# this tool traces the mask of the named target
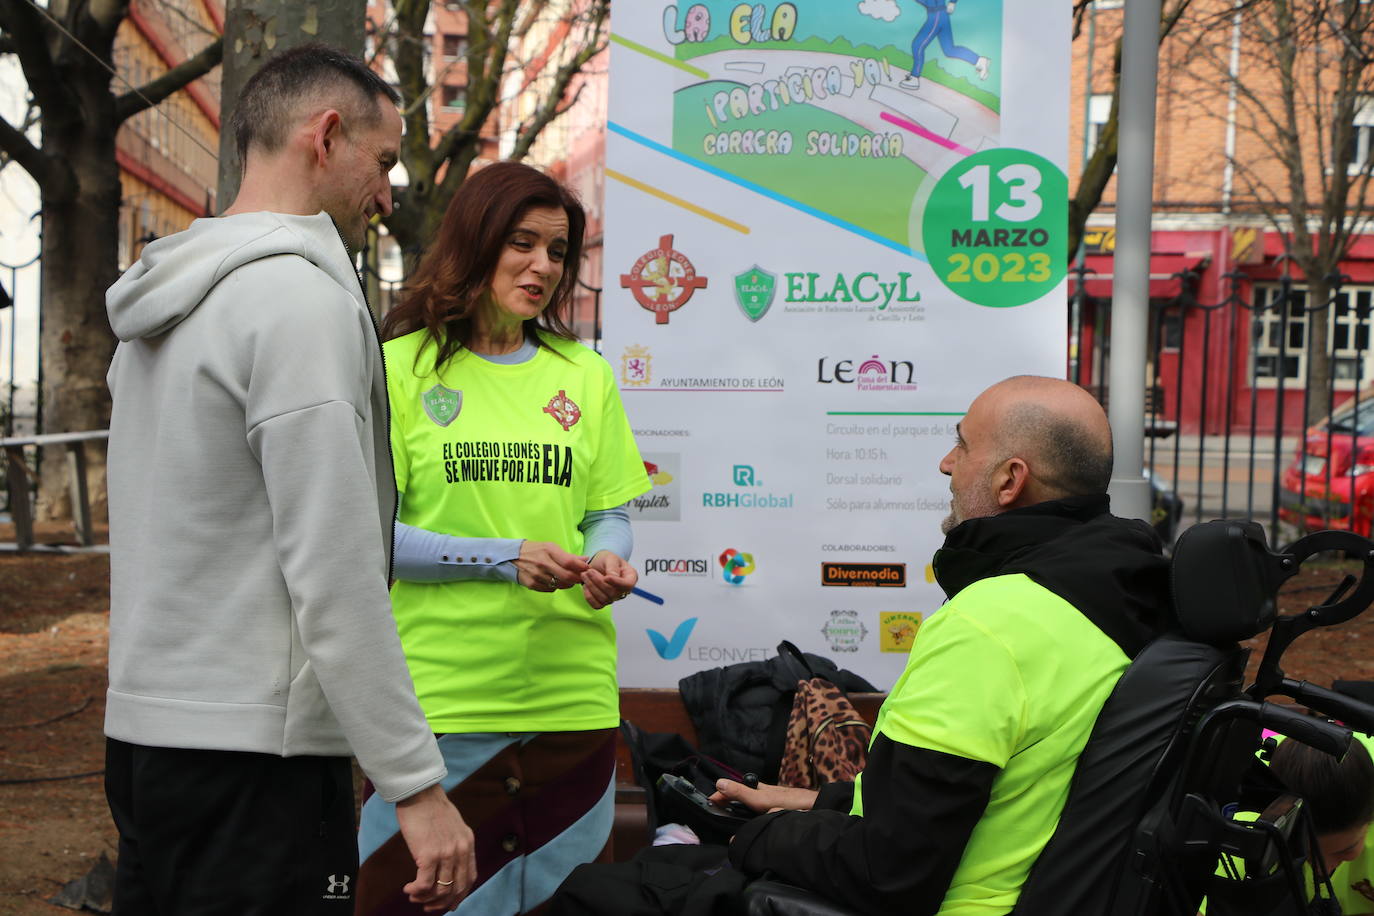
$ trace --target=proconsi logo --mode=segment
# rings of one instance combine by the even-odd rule
[[[710,575],[710,567],[708,559],[686,558],[650,558],[643,561],[643,568],[645,575],[661,575],[705,577]]]
[[[822,562],[822,586],[861,586],[904,587],[906,583],[906,563],[852,563]]]

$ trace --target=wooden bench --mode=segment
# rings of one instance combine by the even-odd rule
[[[616,806],[613,830],[615,860],[624,861],[652,841],[645,802],[645,790],[636,783],[630,752],[622,737],[617,740],[616,759]],[[620,716],[647,732],[676,732],[694,746],[698,744],[697,733],[676,688],[620,688]],[[871,724],[875,722],[879,708],[887,695],[883,693],[850,693],[849,698],[859,713]]]
[[[0,446],[6,457],[9,509],[16,531],[14,544],[0,544],[0,550],[54,550],[71,553],[71,548],[50,548],[34,544],[33,511],[30,500],[30,478],[23,448],[64,445],[67,451],[73,522],[79,549],[95,549],[91,521],[90,504],[87,486],[86,442],[108,440],[109,430],[96,430],[20,437],[0,438]]]

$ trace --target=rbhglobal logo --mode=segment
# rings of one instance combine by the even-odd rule
[[[735,489],[720,491],[706,491],[702,493],[702,504],[704,508],[791,509],[794,505],[794,494],[765,490],[764,484],[752,465],[737,464],[732,467],[731,478]]]
[[[822,384],[854,385],[858,391],[915,391],[918,387],[914,380],[914,364],[908,360],[882,360],[877,353],[869,358],[862,361],[855,370],[855,361],[850,359],[833,360],[829,357],[821,356],[818,361],[817,383]]]

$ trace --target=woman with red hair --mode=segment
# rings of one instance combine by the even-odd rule
[[[438,235],[382,329],[391,410],[391,440],[399,499],[393,608],[416,691],[449,767],[444,787],[475,832],[479,878],[457,913],[499,916],[536,911],[575,866],[607,853],[614,806],[614,745],[619,718],[614,627],[608,605],[629,594],[638,577],[628,562],[631,542],[626,502],[651,488],[608,363],[576,340],[569,323],[586,221],[580,203],[555,180],[521,163],[498,162],[469,175],[446,210]],[[394,808],[374,795],[366,799],[361,819],[358,914],[408,913],[391,874],[414,866],[396,828]]]

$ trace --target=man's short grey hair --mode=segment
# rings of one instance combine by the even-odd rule
[[[1105,494],[1113,473],[1113,450],[1109,432],[1106,438],[1073,418],[1064,416],[1033,402],[1022,401],[1009,407],[1003,417],[1000,438],[1009,454],[1022,453],[1031,464],[1032,474],[1055,493],[1055,498]]]
[[[241,166],[246,163],[250,148],[257,147],[269,153],[281,149],[296,126],[296,108],[302,101],[317,98],[353,117],[360,126],[374,126],[381,117],[379,95],[398,105],[400,95],[359,59],[336,48],[320,43],[310,43],[286,51],[269,59],[243,86],[229,121]]]

